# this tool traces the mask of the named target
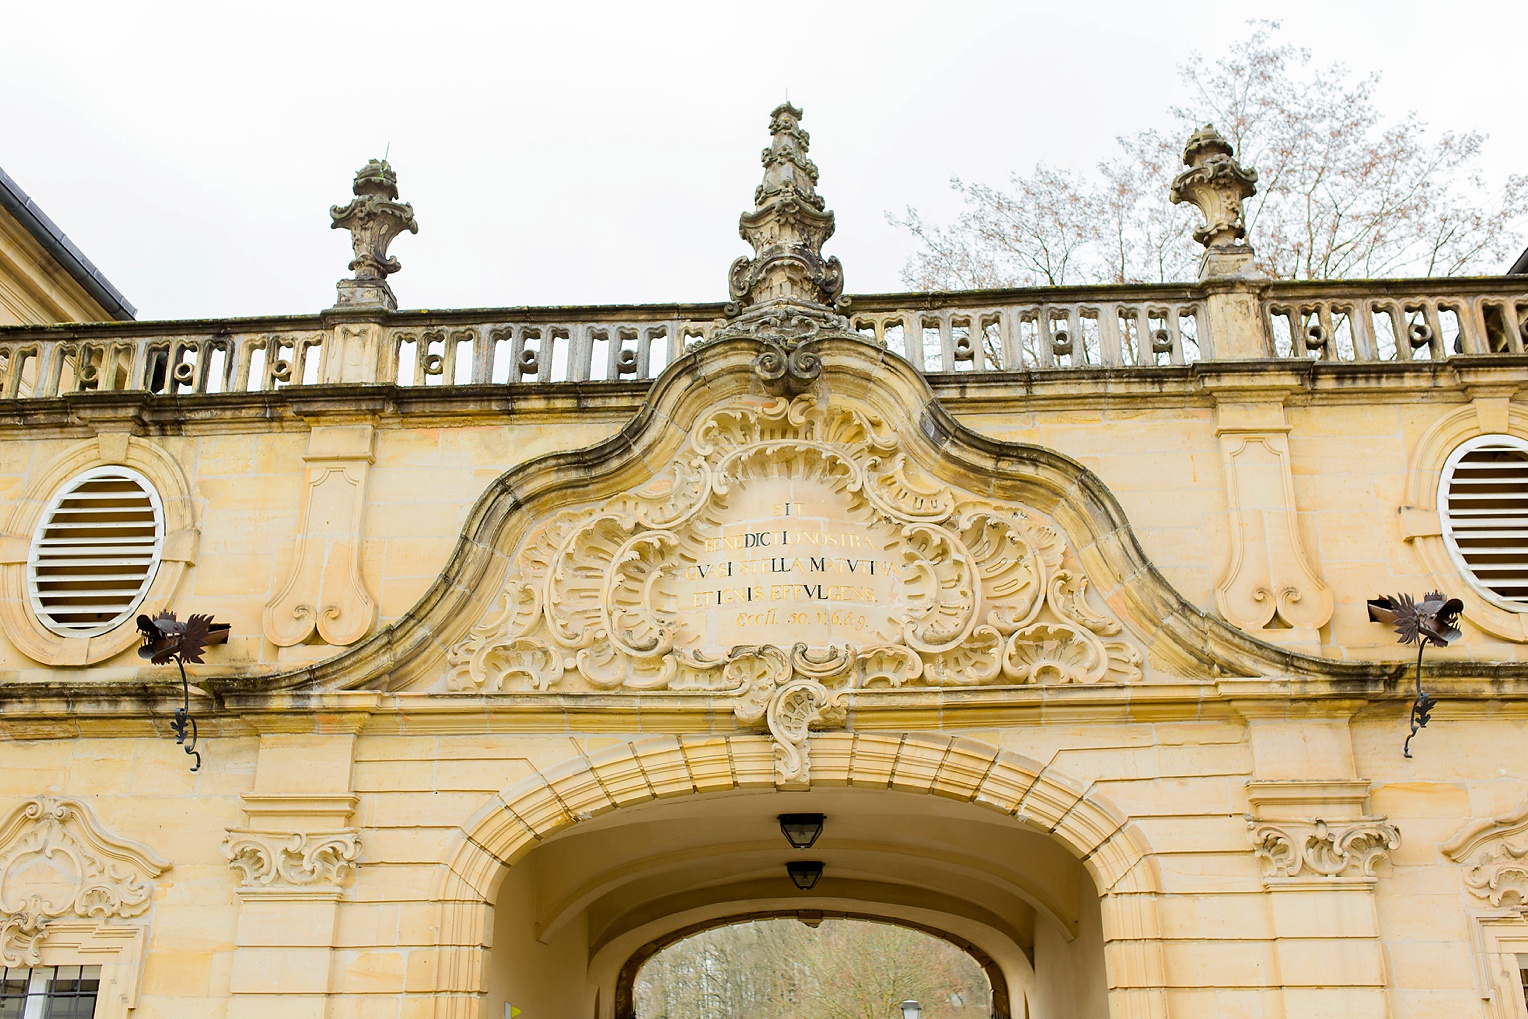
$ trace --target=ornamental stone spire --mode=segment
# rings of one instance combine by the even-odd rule
[[[834,231],[834,216],[815,189],[819,170],[807,156],[810,135],[799,126],[803,111],[785,101],[771,113],[771,145],[763,151],[764,179],[755,192],[756,208],[740,217],[740,235],[754,247],[754,258],[741,257],[733,263],[728,277],[733,302],[728,311],[734,315],[751,308],[790,303],[831,309],[839,300],[843,286],[842,266],[837,258],[823,259],[821,247]]]
[[[1188,168],[1174,179],[1170,193],[1173,203],[1194,203],[1204,216],[1205,225],[1194,232],[1194,239],[1207,248],[1201,267],[1201,278],[1239,274],[1251,264],[1254,251],[1245,241],[1244,200],[1256,194],[1256,170],[1244,169],[1234,157],[1234,147],[1211,126],[1207,124],[1191,134],[1182,160]]]
[[[743,337],[759,346],[752,366],[766,393],[793,397],[814,387],[823,373],[818,343],[833,339],[864,342],[849,329],[844,298],[842,266],[837,258],[822,258],[821,247],[834,231],[834,217],[815,190],[819,170],[807,156],[810,136],[799,126],[803,111],[785,102],[771,112],[771,146],[763,151],[764,179],[755,192],[755,209],[740,217],[740,235],[754,247],[754,256],[737,258],[729,272],[731,300],[725,311],[731,320],[714,333],[709,343]]]
[[[331,206],[332,228],[350,230],[355,258],[349,264],[355,278],[339,281],[337,307],[380,307],[395,311],[396,299],[385,278],[402,267],[397,259],[388,255],[387,250],[394,238],[405,230],[417,234],[418,227],[410,204],[398,202],[397,176],[386,160],[371,159],[356,175],[353,185],[354,198],[347,206]]]

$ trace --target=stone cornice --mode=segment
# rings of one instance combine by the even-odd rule
[[[727,697],[700,693],[663,692],[612,694],[461,694],[286,690],[229,693],[194,704],[203,738],[252,737],[265,732],[357,732],[364,734],[445,734],[504,730],[525,733],[557,733],[573,731],[728,733],[743,731],[731,714],[732,703]],[[858,731],[971,728],[1006,724],[1164,722],[1214,719],[1236,723],[1251,718],[1401,718],[1410,702],[1405,663],[1395,663],[1392,676],[1340,690],[1332,684],[1267,680],[1212,683],[1156,683],[1110,687],[1012,686],[950,689],[856,690],[845,695],[850,727]],[[81,691],[74,698],[22,697],[7,689],[0,739],[23,740],[121,736],[166,737],[179,692],[166,689],[137,696]],[[1511,678],[1429,679],[1444,701],[1433,715],[1438,720],[1481,718],[1528,720],[1528,675]]]
[[[0,401],[0,436],[81,437],[102,430],[123,430],[143,436],[259,433],[304,430],[316,423],[363,422],[411,427],[466,422],[505,424],[600,420],[620,424],[639,412],[654,384],[647,381],[587,381],[426,387],[389,384],[309,385],[266,391],[204,395],[158,395],[136,390],[76,393],[60,397]],[[1439,362],[1212,361],[1186,366],[1089,367],[1001,373],[932,373],[925,376],[929,388],[953,415],[1079,410],[1207,408],[1224,401],[1281,401],[1289,407],[1389,403],[1403,397],[1464,404],[1484,392],[1509,398],[1528,390],[1528,355],[1460,356]]]

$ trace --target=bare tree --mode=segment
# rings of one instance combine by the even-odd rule
[[[882,923],[829,919],[813,930],[793,920],[771,920],[738,924],[703,932],[662,950],[643,967],[636,984],[637,1015],[643,1019],[751,1019],[763,1015],[817,1019],[890,1019],[900,1014],[897,1004],[910,997],[922,1002],[926,1019],[978,1019],[990,1014],[990,988],[979,966],[965,952],[928,934]]]
[[[1178,170],[1182,142],[1196,126],[1211,122],[1235,146],[1240,163],[1259,172],[1259,192],[1246,206],[1248,233],[1263,272],[1288,279],[1496,273],[1521,244],[1519,228],[1528,214],[1528,178],[1514,174],[1493,192],[1477,166],[1484,136],[1476,132],[1430,135],[1414,113],[1389,121],[1375,107],[1376,74],[1355,81],[1343,66],[1313,67],[1310,52],[1277,40],[1278,23],[1257,22],[1248,36],[1211,64],[1195,54],[1180,70],[1188,97],[1170,111],[1176,126],[1168,133],[1151,129],[1118,139],[1121,153],[1086,176],[1040,166],[1030,175],[1013,174],[1009,191],[954,180],[967,208],[951,227],[928,224],[912,209],[894,223],[908,228],[922,244],[902,273],[908,286],[924,289],[1182,280],[1192,276],[1200,252],[1191,240],[1194,210],[1170,205],[1169,184]]]

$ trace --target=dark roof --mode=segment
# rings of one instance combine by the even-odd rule
[[[1508,270],[1506,274],[1510,275],[1515,274],[1528,274],[1528,249],[1525,250]]]
[[[0,168],[0,206],[23,226],[33,237],[91,296],[113,319],[121,321],[135,320],[136,310],[4,170]]]

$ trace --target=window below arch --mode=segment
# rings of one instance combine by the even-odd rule
[[[1441,475],[1438,502],[1444,539],[1452,560],[1476,591],[1495,606],[1514,612],[1528,612],[1528,441],[1510,435],[1490,434],[1471,438],[1454,449],[1445,462]]]
[[[27,560],[27,582],[32,608],[39,622],[51,632],[66,637],[91,637],[110,631],[132,617],[145,596],[159,566],[166,531],[161,497],[146,477],[131,468],[113,465],[90,469],[72,478],[50,499],[33,536]]]

